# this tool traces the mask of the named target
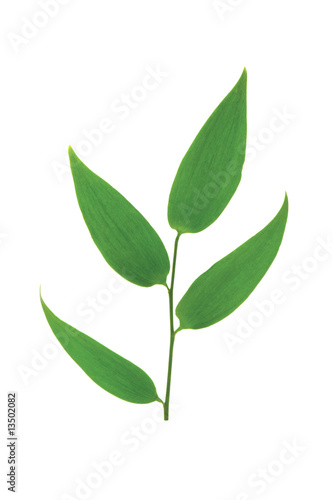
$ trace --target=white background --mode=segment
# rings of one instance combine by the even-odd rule
[[[0,225],[2,377],[1,406],[1,488],[6,492],[6,391],[18,392],[18,499],[51,500],[84,498],[75,492],[79,481],[96,479],[93,463],[101,463],[118,449],[123,461],[85,498],[126,500],[134,498],[234,500],[331,498],[332,437],[331,290],[332,255],[323,251],[316,253],[320,241],[331,239],[331,138],[330,5],[328,1],[225,0],[225,13],[210,0],[64,1],[52,18],[37,17],[42,9],[36,0],[1,3],[1,150]],[[169,191],[178,165],[200,127],[238,79],[245,65],[248,71],[248,141],[258,141],[246,163],[240,187],[220,219],[201,234],[184,236],[180,244],[176,290],[177,301],[200,273],[263,227],[278,212],[286,189],[290,200],[289,222],[280,253],[265,278],[245,304],[226,320],[206,330],[180,332],[175,344],[171,420],[167,423],[156,421],[157,405],[133,405],[115,398],[96,386],[63,351],[50,331],[40,307],[38,290],[41,283],[45,300],[57,315],[144,368],[164,397],[168,351],[167,291],[162,287],[142,288],[126,283],[108,267],[91,240],[80,213],[70,175],[55,166],[66,162],[68,144],[75,148],[105,117],[114,120],[115,127],[85,159],[88,166],[122,192],[156,228],[171,255],[175,233],[167,225],[166,209]],[[158,68],[166,75],[124,119],[111,109],[112,104],[141,85],[148,68]],[[302,450],[292,463],[282,467],[278,461],[285,444],[295,440]],[[256,309],[277,289],[281,290],[283,299],[265,319]],[[29,40],[12,42],[28,22],[23,18],[46,24],[33,32]],[[107,299],[101,311],[82,316],[88,297]],[[292,116],[280,131],[271,133],[270,122],[278,111]],[[270,473],[259,489],[248,484],[250,476],[270,466]],[[239,325],[262,318],[243,340],[238,335]],[[226,333],[242,341],[230,349]],[[140,438],[131,438],[139,427]]]

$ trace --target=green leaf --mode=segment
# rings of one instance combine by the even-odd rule
[[[107,348],[95,340],[59,319],[47,306],[40,296],[42,306],[47,320],[54,334],[69,355],[95,383],[108,392],[119,398],[132,403],[144,404],[156,401],[161,401],[158,397],[154,383],[146,373],[135,365]]]
[[[78,202],[84,219],[93,240],[106,261],[116,272],[129,281],[140,286],[148,287],[157,284],[165,284],[170,268],[169,256],[159,236],[139,211],[134,208],[119,192],[85,166],[69,146],[69,158]]]
[[[231,253],[219,261],[194,281],[179,303],[176,309],[176,314],[180,321],[180,329],[198,329],[207,327],[220,321],[229,315],[247,299],[266,273],[276,256],[282,240],[286,224],[288,212],[288,200],[286,195],[281,209],[274,219],[262,230]]]
[[[171,189],[168,207],[168,219],[170,226],[180,233],[196,233],[206,228],[218,218],[225,208],[234,194],[240,181],[245,155],[247,128],[246,117],[246,98],[247,76],[245,68],[243,74],[236,85],[211,115],[194,140],[180,165]]]

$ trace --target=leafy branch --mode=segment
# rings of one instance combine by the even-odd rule
[[[288,200],[286,194],[282,207],[272,221],[259,232],[232,252],[217,262],[194,281],[174,309],[174,287],[178,245],[181,234],[200,232],[212,224],[221,214],[233,196],[240,182],[245,156],[247,130],[246,103],[247,74],[245,69],[238,82],[212,114],[199,132],[180,164],[170,192],[168,207],[168,222],[177,233],[174,245],[172,269],[166,249],[158,234],[138,210],[115,189],[89,169],[69,147],[69,157],[78,203],[84,219],[93,240],[106,261],[119,275],[138,286],[149,287],[158,284],[167,287],[169,299],[170,342],[165,402],[161,399],[151,378],[137,366],[58,318],[40,298],[47,322],[65,350],[93,381],[105,390],[119,398],[133,403],[144,404],[155,402],[161,403],[164,408],[164,419],[169,420],[169,409],[174,345],[176,334],[185,329],[202,329],[219,322],[238,308],[254,290],[272,264],[281,244],[287,220],[288,210]],[[175,313],[181,325],[175,330],[174,323]],[[171,278],[169,287],[166,280],[171,269]]]

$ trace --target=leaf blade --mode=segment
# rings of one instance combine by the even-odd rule
[[[183,159],[180,165],[171,189],[168,206],[168,218],[170,226],[180,233],[195,233],[203,230],[215,221],[220,215],[234,194],[240,182],[245,155],[247,129],[246,110],[246,99],[247,77],[246,69],[244,69],[239,81],[211,115],[197,135]]]
[[[90,170],[78,157],[69,146],[69,158],[78,202],[84,219],[93,240],[106,261],[116,272],[129,281],[137,285],[147,287],[157,284],[165,284],[170,268],[170,261],[165,247],[157,233],[139,211],[116,190],[105,181]]]
[[[277,254],[282,240],[287,220],[288,210],[288,199],[286,194],[285,199],[279,212],[270,223],[258,233],[211,267],[194,281],[180,301],[176,308],[176,314],[180,321],[180,329],[198,329],[207,327],[220,321],[229,315],[243,303],[254,290],[269,268]]]
[[[157,394],[155,386],[150,377],[142,370],[131,362],[120,356],[87,335],[64,322],[51,311],[40,296],[42,307],[46,318],[54,334],[62,346],[70,356],[91,379],[103,389],[117,397],[126,401],[138,404],[145,404],[160,400]]]

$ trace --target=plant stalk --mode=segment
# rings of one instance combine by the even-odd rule
[[[171,283],[168,289],[169,301],[170,332],[170,340],[169,355],[168,370],[166,392],[164,407],[164,419],[165,421],[169,419],[169,404],[170,398],[171,380],[172,370],[173,354],[175,337],[174,322],[174,315],[173,298],[174,286],[176,263],[178,246],[180,235],[180,233],[178,233],[175,240],[174,247],[172,268]]]

